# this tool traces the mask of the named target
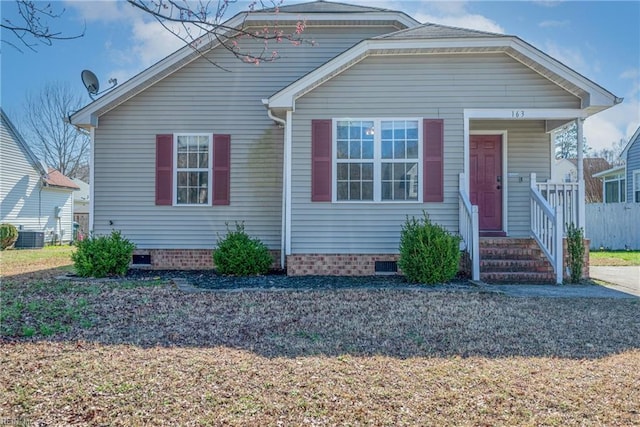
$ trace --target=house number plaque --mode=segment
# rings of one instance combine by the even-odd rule
[[[512,118],[520,119],[525,117],[525,111],[523,110],[512,110]]]

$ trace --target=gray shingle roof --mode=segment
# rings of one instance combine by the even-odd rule
[[[414,39],[443,39],[450,38],[489,37],[504,36],[504,34],[493,33],[476,30],[454,27],[453,27],[430,23],[426,23],[419,26],[376,37],[379,39],[395,39],[399,40]]]

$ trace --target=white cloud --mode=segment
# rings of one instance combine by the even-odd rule
[[[66,6],[76,11],[80,18],[90,23],[95,22],[110,22],[127,20],[139,14],[134,7],[122,1],[110,0],[93,1],[79,0],[65,0]]]
[[[603,148],[610,148],[614,142],[617,142],[623,138],[627,140],[631,137],[640,124],[640,98],[637,96],[625,99],[623,103],[609,109],[587,119],[584,125],[584,135],[587,139],[587,145],[597,152]]]

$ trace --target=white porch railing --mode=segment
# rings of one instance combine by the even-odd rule
[[[545,198],[539,190],[536,181],[536,174],[532,173],[530,178],[531,212],[531,231],[534,238],[536,240],[553,267],[556,278],[556,283],[561,284],[563,280],[563,210],[562,205],[556,205],[553,207]]]
[[[544,182],[536,183],[538,189],[540,193],[550,205],[551,207],[562,206],[562,216],[563,234],[566,234],[566,225],[572,223],[578,227],[579,205],[580,195],[578,183],[556,183],[548,181]]]
[[[460,234],[466,250],[469,255],[472,266],[472,280],[480,280],[480,267],[479,230],[478,207],[471,204],[470,199],[466,191],[466,177],[464,173],[460,173],[459,178],[459,224]]]

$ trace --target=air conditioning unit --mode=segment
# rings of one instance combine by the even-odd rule
[[[18,238],[15,243],[14,248],[31,249],[40,248],[44,248],[44,232],[39,231],[35,231],[19,230]]]

